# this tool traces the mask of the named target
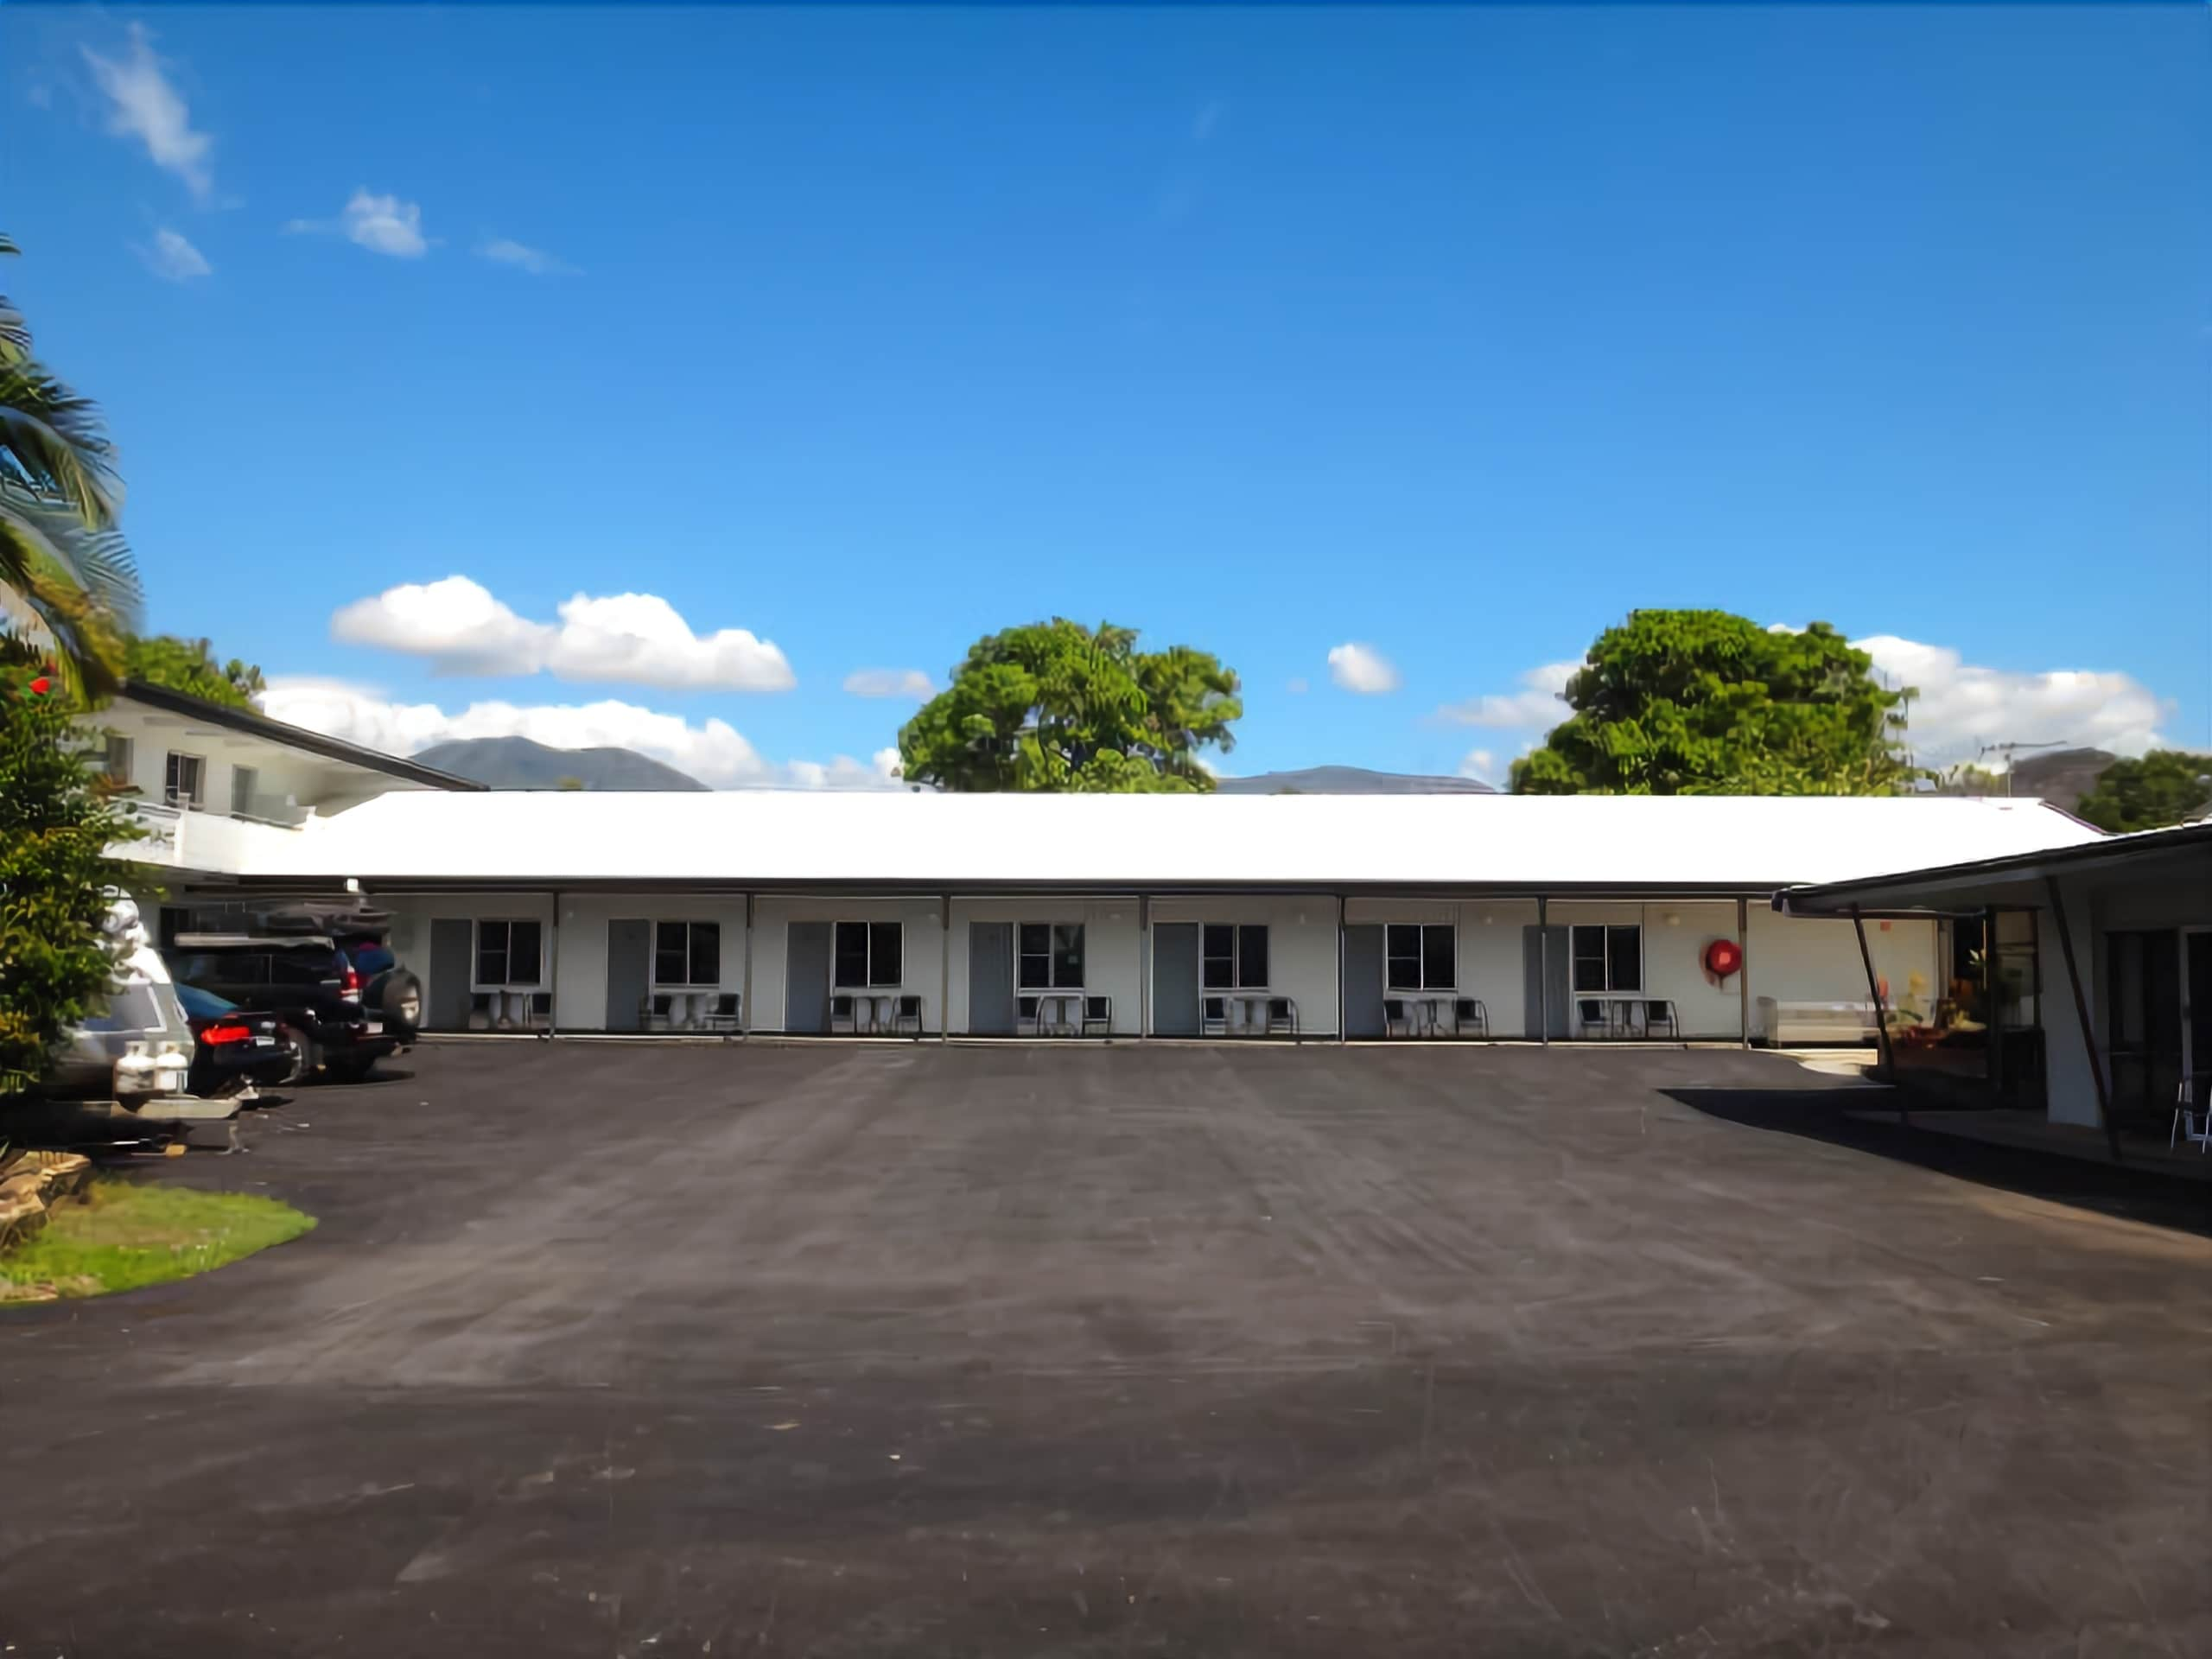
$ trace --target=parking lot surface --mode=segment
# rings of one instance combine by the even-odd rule
[[[2212,1243],[2124,1200],[2066,1204],[1827,1139],[1846,1089],[1775,1057],[1733,1052],[833,1045],[721,1048],[479,1042],[428,1046],[369,1086],[311,1090],[249,1125],[245,1155],[199,1154],[149,1176],[277,1194],[321,1217],[309,1236],[197,1281],[0,1316],[0,1636],[25,1655],[1313,1654],[2170,1654],[2212,1652],[2206,1548]]]

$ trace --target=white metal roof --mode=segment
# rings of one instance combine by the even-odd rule
[[[772,887],[876,886],[918,889],[1288,887],[1685,890],[1756,891],[2081,844],[2101,833],[2042,802],[1946,798],[1084,796],[731,792],[394,792],[310,824],[242,874],[383,882],[573,885],[628,881]]]

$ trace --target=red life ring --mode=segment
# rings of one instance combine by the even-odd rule
[[[1709,973],[1724,979],[1738,972],[1743,965],[1744,955],[1741,946],[1734,940],[1728,938],[1718,938],[1708,944],[1703,953],[1703,965]]]

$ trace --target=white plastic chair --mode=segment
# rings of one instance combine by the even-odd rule
[[[2194,1077],[2185,1077],[2179,1081],[2177,1090],[2177,1102],[2170,1131],[2170,1152],[2183,1140],[2197,1146],[2201,1154],[2212,1152],[2212,1101],[2201,1109],[2195,1106]]]

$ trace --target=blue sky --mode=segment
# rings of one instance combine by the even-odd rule
[[[400,747],[461,731],[634,743],[719,781],[866,782],[911,704],[844,689],[856,670],[942,677],[977,633],[1058,612],[1215,649],[1247,683],[1236,772],[1329,762],[1496,776],[1552,716],[1559,667],[1632,606],[1718,605],[1773,623],[1828,619],[1922,686],[1920,747],[1952,760],[1978,738],[2212,744],[2212,29],[2203,8],[1216,10],[8,9],[0,14],[0,222],[27,251],[3,275],[54,365],[105,405],[124,453],[152,623],[254,658],[281,681],[276,712]]]

